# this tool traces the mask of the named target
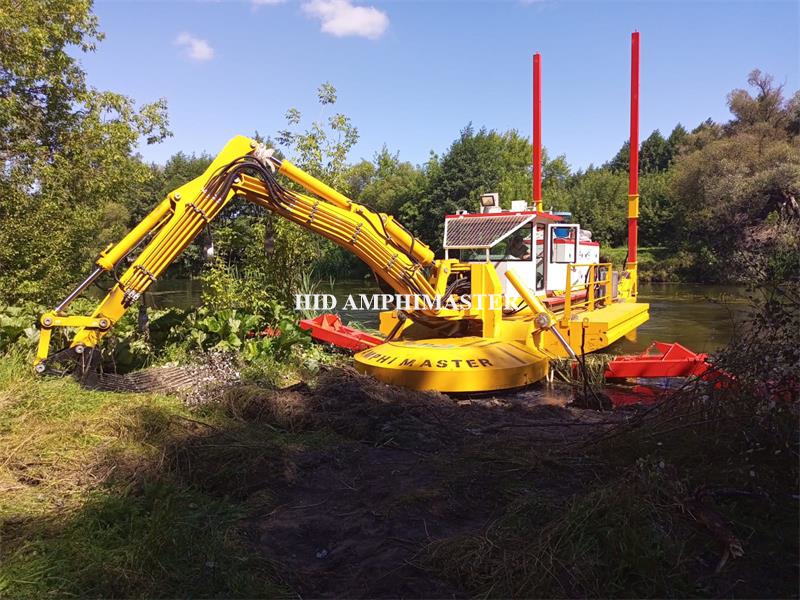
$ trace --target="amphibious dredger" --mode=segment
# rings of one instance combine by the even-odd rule
[[[45,374],[53,364],[70,358],[86,366],[100,340],[182,252],[231,201],[250,201],[353,252],[373,270],[381,286],[403,297],[424,299],[381,313],[379,326],[387,341],[354,356],[357,369],[390,384],[449,392],[480,392],[524,386],[546,377],[550,358],[596,351],[631,333],[648,319],[648,304],[637,303],[636,234],[637,205],[636,180],[638,137],[632,112],[629,220],[629,254],[624,270],[615,271],[611,263],[600,263],[600,250],[590,233],[559,215],[542,211],[537,159],[534,160],[534,207],[523,201],[511,201],[510,210],[502,210],[497,193],[482,194],[478,212],[447,215],[444,222],[443,258],[436,259],[433,251],[389,216],[354,202],[250,138],[238,136],[229,141],[204,174],[173,191],[118,243],[100,252],[94,271],[53,310],[43,315],[35,369]],[[145,245],[89,316],[68,315],[70,303],[102,275],[114,272],[141,244]],[[67,348],[50,355],[52,331],[61,327],[78,329]],[[286,177],[309,193],[300,193],[282,186],[278,178]],[[638,74],[638,34],[634,34],[634,74]],[[534,153],[540,153],[538,120],[535,116]],[[538,54],[535,58],[534,97],[538,97]],[[632,110],[639,82],[632,78]]]

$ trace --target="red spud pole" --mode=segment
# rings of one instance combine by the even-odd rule
[[[541,130],[541,56],[539,52],[533,55],[533,137],[532,154],[533,176],[533,188],[532,195],[535,211],[542,212],[542,153]]]
[[[631,86],[630,109],[630,143],[628,210],[628,269],[636,268],[638,245],[638,206],[639,202],[638,187],[639,140],[639,32],[633,32],[631,39]]]

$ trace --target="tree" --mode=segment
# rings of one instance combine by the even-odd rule
[[[640,199],[639,240],[641,246],[672,246],[676,238],[675,231],[675,205],[670,190],[670,172],[649,173],[644,175],[640,178]]]
[[[734,131],[758,130],[763,132],[767,129],[774,129],[785,130],[790,121],[791,116],[783,96],[783,85],[775,85],[773,76],[756,69],[749,74],[747,82],[756,91],[755,96],[743,89],[735,89],[728,96],[728,106],[734,118],[728,125]]]
[[[481,129],[476,133],[470,123],[441,159],[439,168],[430,180],[425,197],[419,199],[416,209],[416,221],[407,224],[430,245],[436,248],[441,248],[442,221],[445,215],[460,209],[474,208],[480,194],[493,191],[500,179],[501,171],[499,159],[500,151],[499,137],[496,133]]]
[[[357,128],[353,126],[350,118],[340,113],[336,113],[328,117],[326,124],[321,121],[315,121],[305,131],[297,131],[303,119],[300,111],[291,107],[286,114],[288,128],[278,133],[278,143],[290,151],[292,161],[314,176],[322,180],[335,189],[341,189],[346,185],[347,157],[352,147],[357,143],[359,136]],[[318,101],[324,107],[333,106],[338,98],[336,88],[327,82],[320,85],[317,91]]]
[[[570,190],[570,209],[576,221],[593,232],[593,239],[612,246],[624,245],[626,238],[627,191],[627,178],[625,174],[602,168],[587,170]]]
[[[626,172],[629,170],[630,160],[630,141],[625,141],[620,149],[614,157],[607,163],[603,166],[615,172]]]
[[[373,163],[373,174],[369,181],[363,188],[359,197],[359,201],[377,211],[393,215],[397,215],[401,207],[408,202],[414,202],[424,194],[426,181],[423,172],[410,163],[400,161],[398,154],[391,154],[385,145],[382,150],[375,155]]]
[[[304,276],[332,257],[342,257],[342,251],[323,237],[309,232],[298,225],[252,206],[232,205],[222,217],[222,224],[215,229],[215,241],[219,258],[204,276],[208,281],[223,280],[240,290],[242,305],[252,306],[254,293],[258,303],[269,297],[287,303],[293,303],[293,295],[300,290]],[[299,110],[292,108],[286,112],[287,128],[278,133],[277,142],[286,149],[289,160],[335,189],[346,193],[350,184],[359,184],[358,178],[350,180],[352,173],[346,162],[349,152],[358,139],[358,132],[348,117],[339,113],[331,115],[326,122],[315,121],[306,129],[302,129],[302,116]],[[333,106],[337,100],[337,90],[329,83],[324,83],[317,90],[318,100],[323,108]],[[288,187],[307,194],[292,182],[283,182]]]
[[[667,170],[687,135],[686,131],[679,123],[666,140],[657,128],[640,144],[639,153],[639,173],[659,173]],[[604,166],[615,172],[628,172],[630,163],[630,143],[626,140],[614,157]]]
[[[363,159],[349,168],[346,177],[347,181],[346,186],[348,192],[351,198],[360,202],[363,191],[375,177],[376,171],[375,165],[369,160]]]
[[[551,160],[547,149],[543,147],[542,156],[542,196],[544,210],[567,211],[571,210],[570,187],[574,178],[565,155],[560,155]]]
[[[671,164],[681,151],[686,140],[689,134],[685,128],[679,123],[674,128],[667,139],[667,144],[669,149],[670,163]]]
[[[438,249],[441,245],[444,216],[462,209],[477,210],[479,195],[489,192],[499,192],[502,206],[509,207],[512,200],[531,200],[531,147],[528,141],[513,130],[503,133],[483,128],[477,131],[469,123],[442,157],[427,166],[428,182],[426,193],[412,207],[407,202],[402,208],[403,221],[427,243]]]
[[[788,116],[787,131],[791,136],[796,136],[800,134],[800,91],[796,91],[791,100],[787,103],[786,108]]]
[[[657,173],[665,171],[668,167],[670,163],[671,157],[670,149],[666,139],[664,139],[659,130],[655,129],[644,141],[641,145],[639,156],[640,166],[640,172],[644,174],[651,173]]]
[[[81,116],[74,108],[74,104],[83,100],[87,92],[84,72],[66,50],[72,45],[85,52],[92,51],[102,36],[97,27],[97,19],[90,11],[91,2],[87,0],[45,2],[26,0],[19,2],[4,2],[0,17],[0,153],[5,164],[9,164],[14,171],[29,174],[36,162],[48,160],[63,147],[64,140]]]
[[[777,222],[788,221],[796,223],[800,220],[800,145],[791,125],[792,103],[785,100],[779,88],[772,87],[772,78],[754,70],[747,81],[757,90],[755,97],[740,89],[729,94],[729,106],[734,117],[724,129],[706,122],[687,139],[687,146],[692,149],[677,160],[671,190],[678,208],[676,212],[685,244],[699,256],[698,268],[709,268],[719,275],[731,277],[736,275],[725,267],[739,248],[764,235]]]
[[[151,175],[141,187],[137,195],[129,199],[127,206],[131,214],[130,226],[134,226],[145,216],[168,194],[189,181],[201,175],[211,163],[214,158],[207,154],[196,155],[177,152],[168,159],[164,165],[154,164],[149,165]]]
[[[97,91],[86,86],[85,75],[69,50],[93,51],[96,42],[102,38],[88,1],[24,0],[5,4],[0,16],[0,150],[5,166],[0,175],[0,298],[6,301],[31,300],[50,303],[80,279],[104,245],[116,239],[125,229],[131,214],[126,202],[150,176],[150,171],[133,153],[140,139],[153,144],[168,135],[165,104],[163,100],[137,108],[131,99],[115,93]]]

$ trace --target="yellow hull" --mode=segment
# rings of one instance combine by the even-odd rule
[[[388,384],[397,385],[419,390],[434,390],[453,393],[494,391],[522,387],[544,379],[548,374],[550,358],[567,356],[566,350],[552,333],[530,333],[536,327],[529,318],[504,321],[498,329],[501,335],[506,334],[510,339],[473,336],[463,337],[390,341],[355,354],[355,369]],[[649,318],[649,305],[637,303],[616,303],[596,310],[574,313],[569,322],[558,324],[558,329],[574,351],[580,355],[582,342],[586,353],[603,349],[624,336],[630,335]]]
[[[355,361],[357,370],[387,383],[419,390],[435,390],[443,392],[478,392],[522,387],[540,380],[547,375],[549,362],[546,355],[519,342],[477,337],[464,337],[411,341],[388,342],[356,354]]]

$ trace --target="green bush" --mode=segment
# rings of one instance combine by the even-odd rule
[[[125,371],[143,367],[163,360],[186,356],[194,352],[211,350],[237,352],[245,361],[252,362],[270,360],[283,361],[288,359],[294,346],[307,346],[310,342],[310,336],[297,325],[296,315],[275,301],[265,303],[259,314],[236,309],[215,310],[206,306],[189,310],[174,308],[148,311],[149,321],[146,334],[138,329],[136,311],[128,311],[102,340],[100,349],[116,370]],[[37,318],[44,309],[37,307],[0,306],[0,353],[6,353],[15,348],[31,352],[38,340]],[[58,350],[59,334],[52,350]],[[73,332],[66,330],[66,338]],[[75,307],[82,308],[83,301]],[[80,313],[89,311],[75,310]]]
[[[7,351],[14,345],[21,341],[30,343],[32,346],[38,339],[38,330],[36,327],[36,317],[32,315],[32,312],[18,306],[0,306],[0,353]]]
[[[257,315],[233,309],[213,311],[203,307],[189,314],[184,323],[173,328],[170,337],[175,344],[184,339],[190,349],[215,350],[239,352],[246,361],[255,361],[270,357],[280,360],[288,358],[291,348],[297,344],[307,344],[310,340],[308,334],[299,328],[292,314],[275,301],[267,304],[267,309],[264,314]]]

